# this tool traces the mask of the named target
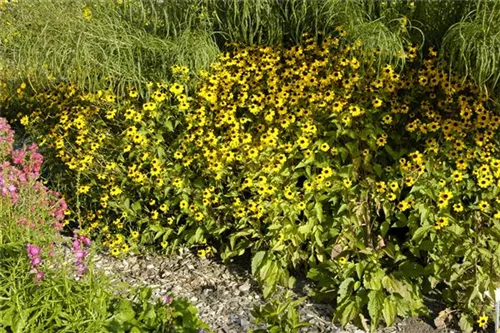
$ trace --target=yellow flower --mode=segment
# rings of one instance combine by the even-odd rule
[[[85,7],[83,10],[83,16],[86,20],[90,20],[92,15],[92,11],[89,7]]]
[[[122,190],[117,186],[115,186],[111,189],[110,194],[112,196],[116,196],[122,193]]]
[[[20,121],[20,122],[23,126],[27,126],[29,123],[29,119],[28,115],[26,115],[22,117]]]
[[[131,236],[133,239],[137,239],[139,236],[139,232],[137,231],[133,231],[131,232]]]
[[[382,136],[378,138],[377,137],[376,144],[380,147],[385,146],[385,145],[387,142],[387,138]]]
[[[389,185],[392,191],[396,191],[399,187],[398,183],[395,181],[394,181],[389,184],[391,185]]]
[[[437,230],[439,230],[444,227],[448,226],[449,222],[449,219],[446,217],[439,217],[436,221],[436,225],[433,227]]]
[[[482,317],[481,315],[477,321],[478,324],[480,328],[482,328],[486,326],[488,321],[488,316],[484,315]]]
[[[331,176],[332,176],[333,172],[331,168],[329,167],[327,167],[322,169],[321,173],[323,176],[323,177],[327,178]]]
[[[345,257],[340,257],[338,260],[339,264],[344,265],[348,262],[348,261],[347,257],[343,256]]]
[[[127,253],[129,250],[129,245],[124,243],[123,245],[122,243],[121,250],[123,253]]]
[[[176,95],[180,95],[183,91],[184,88],[183,87],[181,84],[175,83],[170,87],[169,91]]]
[[[343,185],[347,188],[350,188],[352,185],[352,181],[348,179],[344,179],[343,181]]]
[[[458,204],[454,204],[453,207],[454,211],[457,212],[462,212],[464,209],[463,205],[460,203],[456,203]]]
[[[375,108],[379,108],[382,104],[382,100],[381,100],[378,98],[374,98],[372,101],[372,103]]]
[[[376,188],[378,193],[385,193],[386,187],[386,185],[384,181],[380,181],[382,182],[376,182]]]
[[[328,143],[323,143],[322,145],[321,143],[320,149],[321,151],[326,152],[331,148],[329,147]]]
[[[86,185],[82,185],[81,187],[80,185],[77,191],[77,193],[85,194],[89,192],[90,188],[90,186]]]
[[[299,137],[298,141],[297,139],[298,144],[301,149],[306,149],[309,145],[309,140],[305,137]]]
[[[487,211],[489,208],[489,203],[487,201],[483,200],[481,200],[478,205],[480,210],[483,212]]]
[[[452,173],[452,178],[453,178],[455,182],[459,182],[463,180],[463,176],[462,172],[461,172],[457,170]]]
[[[202,249],[201,249],[197,251],[197,255],[202,258],[205,258],[206,256],[206,250]]]
[[[408,209],[409,207],[410,209],[410,205],[407,201],[403,200],[398,203],[398,208],[402,211],[404,211]]]
[[[180,208],[182,209],[186,209],[188,206],[189,205],[187,201],[186,200],[182,200],[180,203]]]
[[[444,190],[444,191],[439,192],[438,198],[441,200],[447,201],[453,198],[453,196],[452,192],[448,190]]]
[[[167,203],[163,203],[162,206],[161,204],[159,209],[164,213],[166,213],[167,212],[169,208]]]

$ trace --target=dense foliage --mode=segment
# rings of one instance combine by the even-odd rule
[[[202,81],[193,93],[186,90],[184,83],[188,80],[189,69],[174,66],[175,82],[149,83],[150,98],[142,101],[132,89],[127,96],[117,96],[111,91],[81,92],[74,85],[61,83],[58,90],[36,93],[21,85],[17,98],[4,98],[2,102],[14,110],[32,104],[34,113],[17,116],[28,132],[37,136],[53,155],[51,174],[73,188],[70,203],[82,209],[75,220],[90,234],[100,234],[114,255],[142,246],[171,250],[181,243],[198,247],[201,257],[216,251],[226,260],[251,252],[253,274],[263,285],[265,297],[272,294],[278,284],[293,286],[293,270],[307,268],[309,277],[317,282],[317,296],[336,301],[336,318],[343,324],[370,316],[373,329],[382,319],[390,326],[398,316],[424,314],[423,294],[437,295],[463,311],[461,323],[464,330],[471,328],[475,318],[491,309],[483,294],[493,289],[499,277],[493,268],[499,262],[500,216],[497,198],[500,169],[497,131],[500,118],[490,111],[492,104],[476,87],[443,70],[433,49],[429,50],[427,60],[415,62],[416,48],[409,44],[403,57],[414,65],[399,73],[388,64],[379,72],[366,70],[356,53],[362,42],[346,45],[341,28],[337,37],[326,37],[318,45],[310,38],[305,44],[287,48],[255,47],[237,48],[222,55],[209,72],[201,72]]]

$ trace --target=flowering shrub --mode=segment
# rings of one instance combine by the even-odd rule
[[[500,117],[492,112],[493,104],[475,87],[444,71],[431,48],[425,61],[415,62],[417,47],[408,46],[405,56],[409,64],[403,72],[386,65],[380,72],[365,67],[355,53],[362,42],[346,45],[341,37],[327,37],[318,44],[312,41],[286,49],[252,47],[236,48],[223,54],[193,93],[185,90],[188,69],[174,67],[175,83],[150,83],[150,96],[141,101],[134,90],[127,96],[115,96],[112,92],[82,93],[70,84],[61,83],[59,91],[33,94],[20,88],[18,97],[36,105],[34,113],[17,116],[28,131],[37,135],[61,163],[63,182],[74,185],[75,201],[87,209],[79,221],[89,233],[101,233],[114,255],[143,244],[171,250],[181,242],[198,247],[202,256],[218,251],[225,260],[251,252],[253,273],[262,284],[265,296],[272,294],[277,284],[294,285],[292,271],[306,269],[309,277],[317,282],[317,296],[336,301],[336,319],[343,324],[370,316],[373,329],[383,320],[389,326],[399,317],[426,313],[421,295],[435,294],[462,310],[461,325],[464,331],[472,330],[474,319],[490,311],[490,303],[482,297],[485,291],[492,291],[499,278],[493,267],[499,264],[500,223],[498,133]]]
[[[25,244],[34,239],[39,235],[58,233],[61,229],[67,205],[64,199],[59,197],[59,193],[50,190],[38,180],[43,159],[42,155],[37,150],[37,145],[33,144],[25,149],[14,149],[13,132],[5,118],[0,118],[0,212],[7,215],[10,220],[15,221],[18,227],[14,228],[6,228],[3,233],[6,240]],[[30,245],[27,252],[37,259],[40,249],[34,245]]]

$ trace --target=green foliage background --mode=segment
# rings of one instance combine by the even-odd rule
[[[430,46],[441,48],[441,56],[447,59],[451,69],[472,78],[482,89],[494,90],[498,85],[500,62],[498,55],[500,44],[500,8],[498,0],[456,1],[423,0],[419,1],[331,0],[308,1],[304,0],[188,0],[184,1],[132,0],[97,1],[71,1],[17,0],[16,4],[3,11],[0,38],[2,45],[1,69],[12,80],[28,80],[37,86],[47,86],[47,76],[67,79],[85,89],[105,88],[110,85],[123,89],[131,85],[142,90],[142,84],[152,79],[166,79],[170,76],[169,67],[173,64],[187,65],[196,71],[207,68],[218,52],[228,43],[275,45],[289,45],[301,41],[303,33],[308,32],[315,38],[332,32],[338,26],[343,26],[351,40],[362,39],[364,48],[360,56],[375,64],[390,62],[396,65],[405,65],[395,54],[402,51],[406,42],[416,43],[423,50]],[[91,10],[91,16],[88,20],[81,14],[85,7]],[[397,27],[403,19],[410,21],[404,30]],[[374,48],[379,50],[374,58]]]

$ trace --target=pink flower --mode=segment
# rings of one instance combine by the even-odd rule
[[[40,271],[38,273],[37,271],[36,278],[36,282],[37,282],[43,279],[45,276],[44,272]]]
[[[75,251],[79,249],[80,249],[80,242],[79,240],[75,238],[75,241],[74,239],[72,247]]]
[[[173,297],[168,295],[163,295],[161,298],[162,302],[165,304],[171,303],[173,301]]]
[[[81,259],[86,257],[87,253],[85,250],[79,249],[75,251],[75,254],[76,258]]]
[[[35,257],[31,260],[30,264],[33,266],[36,266],[40,264],[41,264],[41,258],[39,257]]]
[[[28,244],[27,246],[28,254],[30,257],[31,258],[37,256],[39,256],[41,252],[41,248],[33,245],[32,244]]]
[[[85,246],[90,246],[91,242],[92,241],[88,238],[84,236],[80,236],[81,241],[82,241]]]

